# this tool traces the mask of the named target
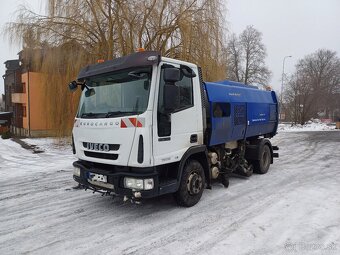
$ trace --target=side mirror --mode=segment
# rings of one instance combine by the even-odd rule
[[[179,107],[179,89],[176,85],[166,84],[164,86],[163,100],[164,104],[164,109],[166,113],[171,113]]]
[[[95,90],[93,88],[89,89],[87,87],[87,90],[85,92],[85,97],[90,97],[94,95],[95,95]]]
[[[69,83],[68,86],[70,91],[73,92],[77,90],[78,86],[78,85],[76,81],[73,81]]]
[[[184,76],[189,77],[187,78],[192,78],[196,77],[196,74],[191,68],[184,65],[181,65],[180,68]]]
[[[163,78],[166,83],[174,84],[176,82],[180,81],[182,79],[182,75],[180,69],[176,68],[165,68],[164,71]]]

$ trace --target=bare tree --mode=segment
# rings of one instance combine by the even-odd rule
[[[325,116],[332,117],[333,113],[339,110],[338,108],[340,95],[340,59],[337,57],[336,52],[324,49],[320,49],[314,53],[306,56],[306,57],[300,60],[296,66],[296,70],[285,92],[285,103],[289,110],[291,119],[302,124],[312,117],[316,118],[320,112],[324,112]]]
[[[232,34],[228,42],[227,47],[227,60],[228,60],[227,64],[228,68],[227,73],[227,78],[234,81],[243,82],[242,66],[241,66],[243,61],[242,56],[242,49],[236,34]]]
[[[262,41],[262,34],[252,26],[248,26],[238,37],[234,34],[230,37],[228,41],[227,54],[227,78],[235,81],[242,82],[246,84],[259,83],[257,84],[267,85],[269,81],[271,74],[269,70],[265,65],[266,49]]]
[[[306,78],[305,74],[300,72],[296,72],[291,78],[288,84],[288,88],[285,92],[285,102],[290,102],[286,105],[287,113],[290,118],[295,124],[300,123],[298,124],[303,124],[312,117],[313,117],[313,113],[312,109],[313,105],[313,96],[312,89]]]
[[[314,98],[313,102],[313,106],[314,114],[323,109],[326,113],[327,116],[331,110],[332,102],[329,100],[332,94],[339,90],[340,86],[340,59],[337,57],[336,52],[324,49],[321,49],[312,54],[307,56],[299,62],[298,67],[298,71],[305,74],[308,80],[313,92]]]

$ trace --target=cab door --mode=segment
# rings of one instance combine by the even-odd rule
[[[182,79],[175,83],[179,91],[179,106],[171,113],[166,113],[164,109],[163,95],[163,91],[165,83],[163,77],[164,69],[170,66],[168,64],[163,64],[160,69],[158,83],[158,92],[156,89],[156,98],[154,110],[153,125],[153,146],[154,164],[159,165],[179,161],[189,147],[202,143],[203,138],[202,117],[202,112],[201,108],[200,95],[193,87],[199,88],[198,76],[190,78],[183,75]],[[171,64],[172,67],[179,68],[179,65]]]

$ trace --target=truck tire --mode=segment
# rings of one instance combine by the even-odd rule
[[[175,199],[178,204],[185,207],[190,207],[198,203],[202,195],[203,191],[205,187],[205,179],[204,170],[202,166],[198,161],[194,160],[189,160],[185,165],[179,187],[178,191],[175,194]]]
[[[271,163],[271,152],[269,146],[266,144],[264,144],[260,149],[260,155],[259,153],[260,160],[256,161],[253,162],[254,170],[255,173],[261,174],[265,174],[267,173]]]

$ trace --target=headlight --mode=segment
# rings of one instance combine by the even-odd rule
[[[148,179],[138,179],[129,177],[125,177],[124,180],[124,187],[126,188],[138,190],[150,190],[154,188],[154,181],[152,178]]]
[[[80,177],[80,168],[78,167],[74,167],[73,175]]]

